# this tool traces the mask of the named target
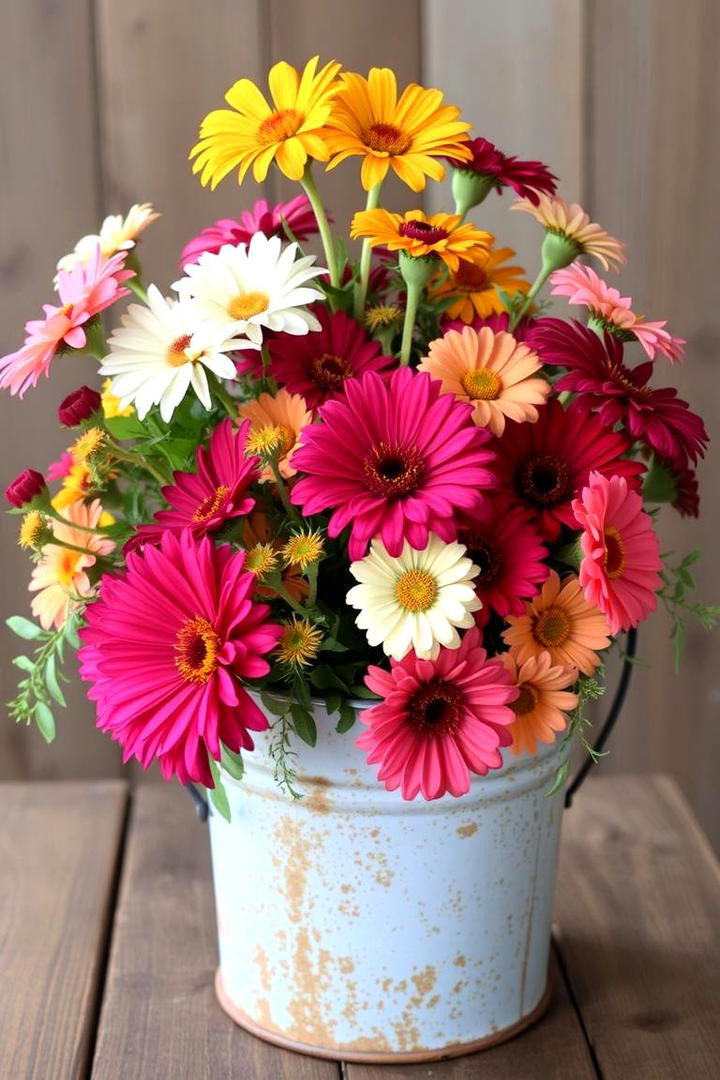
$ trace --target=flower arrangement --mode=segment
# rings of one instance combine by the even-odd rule
[[[700,512],[695,468],[708,443],[703,422],[671,388],[655,385],[657,362],[682,362],[684,342],[658,321],[647,321],[582,258],[614,272],[625,262],[624,245],[556,194],[556,178],[543,163],[505,155],[485,138],[469,138],[470,126],[439,91],[412,84],[399,93],[393,71],[375,68],[365,77],[313,59],[300,71],[280,62],[269,73],[270,100],[247,78],[229,88],[225,107],[207,115],[190,155],[202,183],[213,188],[232,173],[261,182],[273,168],[301,186],[295,199],[218,221],[184,245],[171,297],[142,281],[138,238],[157,216],[147,203],[107,220],[58,262],[55,302],[27,326],[24,345],[0,361],[0,385],[21,398],[56,364],[96,356],[102,389],[82,385],[59,405],[59,421],[74,433],[67,451],[42,473],[29,468],[7,487],[7,500],[22,517],[19,544],[32,554],[32,615],[7,620],[36,650],[14,660],[23,676],[11,713],[53,739],[67,649],[79,649],[80,672],[102,728],[146,768],[157,759],[164,777],[207,786],[220,813],[227,811],[222,772],[239,779],[255,732],[270,728],[276,780],[294,796],[293,740],[315,744],[314,698],[321,697],[343,733],[355,725],[357,699],[365,699],[358,742],[384,786],[408,799],[464,795],[472,777],[503,765],[503,752],[535,754],[539,743],[585,736],[584,702],[599,694],[604,655],[663,602],[680,651],[688,614],[710,626],[718,610],[686,599],[696,552],[670,567],[661,556],[654,521],[662,502],[691,517]],[[490,233],[468,219],[491,193],[510,187],[518,197],[511,209],[531,215],[543,230],[539,272],[532,284]],[[350,258],[319,197],[312,168],[358,167],[367,205],[353,216],[348,238],[362,240],[358,258]],[[381,206],[383,184],[391,169],[414,195],[451,173],[454,213],[391,212]],[[546,284],[588,320],[549,317],[539,296]],[[301,246],[319,235],[322,261]]]

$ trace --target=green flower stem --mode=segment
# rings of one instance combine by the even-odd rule
[[[314,607],[316,603],[318,582],[319,560],[307,567],[307,576],[310,588],[308,598],[308,603],[310,607]]]
[[[309,161],[300,183],[311,204],[317,223],[324,249],[331,286],[335,288],[339,288],[340,280],[333,234],[332,234],[325,210],[312,174],[311,164]]]
[[[125,284],[138,298],[143,303],[147,305],[148,303],[148,294],[140,279],[139,274],[134,277],[127,280]]]
[[[86,335],[86,344],[85,348],[80,350],[91,354],[97,359],[101,361],[107,356],[108,350],[103,325],[99,315],[94,317],[86,324],[84,328]]]
[[[406,304],[401,344],[400,359],[400,364],[406,367],[409,363],[412,346],[413,334],[417,310],[423,287],[415,283],[407,283]]]
[[[226,411],[231,420],[236,425],[239,417],[237,404],[219,379],[214,379],[212,386],[213,392]]]
[[[555,268],[553,264],[543,260],[541,269],[529,291],[526,295],[524,300],[510,316],[508,329],[511,333],[517,326],[526,312],[531,306],[535,298]]]
[[[75,522],[73,522],[66,518],[52,507],[44,508],[42,512],[47,516],[72,529],[104,536],[108,536],[107,528],[92,527],[85,525],[80,526]],[[58,543],[54,538],[50,543]]]
[[[280,596],[288,605],[292,610],[306,619],[308,615],[308,610],[296,601],[284,587],[280,574],[274,574],[263,580],[263,585],[270,588]]]
[[[361,322],[364,312],[368,288],[372,249],[369,237],[363,241],[360,263],[360,277],[355,287],[354,308],[354,315],[357,320]],[[377,208],[383,183],[382,180],[368,191],[365,211]]]
[[[170,481],[165,476],[141,454],[125,450],[108,438],[107,445],[113,457],[119,460],[144,469],[152,475],[154,479],[164,486]]]
[[[272,471],[281,501],[288,517],[301,524],[302,520],[296,508],[290,502],[288,494],[287,486],[280,472],[279,465],[276,457],[269,461],[269,465]]]

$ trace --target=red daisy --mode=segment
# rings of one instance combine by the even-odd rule
[[[308,516],[335,507],[327,528],[331,537],[350,527],[349,558],[356,561],[364,557],[371,539],[379,535],[391,557],[400,556],[406,539],[415,550],[425,549],[430,531],[447,541],[456,539],[455,511],[477,509],[494,477],[487,467],[494,457],[488,450],[488,436],[472,422],[472,407],[441,391],[441,383],[405,367],[394,371],[388,380],[374,371],[346,382],[345,398],[330,400],[319,410],[323,423],[304,429],[302,445],[296,450],[293,463],[299,472],[307,474],[293,488],[291,499]]]
[[[550,568],[544,563],[549,553],[532,524],[530,514],[522,506],[511,506],[503,499],[493,501],[492,506],[474,516],[462,515],[458,522],[458,541],[466,546],[468,556],[480,570],[473,583],[478,597],[483,602],[483,608],[475,617],[479,625],[484,625],[492,609],[501,617],[521,614],[525,611],[524,601],[537,595],[540,586],[547,578]]]
[[[197,452],[197,472],[174,472],[174,483],[163,488],[161,493],[172,508],[155,513],[156,524],[142,525],[128,544],[131,549],[145,543],[157,543],[167,530],[177,533],[189,527],[196,536],[216,532],[226,521],[247,514],[255,504],[255,499],[248,491],[249,486],[259,480],[259,459],[245,456],[245,447],[250,421],[246,420],[236,431],[228,418],[215,428],[206,448],[199,448]]]
[[[470,790],[470,773],[481,775],[503,764],[500,748],[513,742],[508,727],[516,718],[509,704],[518,697],[517,687],[511,685],[511,676],[499,659],[488,660],[477,626],[466,632],[458,649],[442,648],[436,660],[419,660],[412,651],[399,662],[392,661],[390,672],[370,666],[364,682],[385,700],[359,714],[367,729],[355,740],[359,748],[370,751],[367,762],[380,765],[378,779],[391,791],[401,787],[403,800],[412,800],[419,794],[428,801],[449,793],[457,798]]]
[[[632,444],[620,434],[611,431],[595,416],[565,411],[559,401],[555,399],[538,408],[539,418],[535,424],[517,424],[510,421],[502,438],[493,440],[491,446],[498,458],[495,467],[501,487],[513,501],[518,501],[532,511],[538,528],[545,540],[552,542],[557,538],[562,525],[578,529],[571,507],[572,501],[587,482],[590,472],[595,470],[606,476],[619,475],[626,477],[631,487],[639,487],[638,475],[647,468],[644,463],[623,458]]]
[[[268,344],[270,359],[270,372],[280,385],[292,393],[301,394],[311,410],[322,404],[328,399],[343,393],[346,379],[360,376],[367,371],[379,371],[394,363],[393,357],[381,355],[381,343],[369,339],[362,326],[343,311],[331,313],[325,305],[317,304],[310,309],[320,322],[321,330],[303,336],[277,335]]]
[[[491,187],[501,194],[502,187],[511,187],[519,196],[528,198],[534,205],[538,205],[537,193],[555,194],[557,179],[541,161],[522,160],[515,156],[508,156],[501,151],[490,141],[481,136],[464,144],[471,150],[473,157],[468,162],[447,158],[454,168],[468,171],[487,177]]]
[[[300,243],[318,231],[314,213],[308,199],[303,193],[288,202],[275,204],[272,208],[265,200],[258,200],[251,210],[242,211],[239,219],[221,219],[205,229],[185,246],[181,255],[181,267],[195,263],[204,252],[218,253],[225,244],[247,244],[256,232],[262,232],[269,238],[276,235],[286,239],[283,220]]]
[[[673,475],[676,486],[676,493],[671,505],[679,512],[681,516],[698,518],[700,502],[697,477],[694,471],[687,469]]]
[[[670,462],[675,470],[681,471],[704,454],[708,441],[708,436],[702,421],[677,394],[674,388],[652,389],[648,384],[654,365],[650,360],[632,369],[623,364],[623,343],[607,331],[602,339],[590,328],[574,320],[569,323],[556,319],[546,319],[540,336],[544,362],[570,369],[555,385],[557,392],[568,391],[578,395],[571,404],[570,409],[582,414],[595,413],[610,428],[621,422],[633,441],[642,441],[660,457]]]
[[[87,627],[81,630],[80,675],[92,685],[87,696],[97,703],[97,724],[124,748],[124,761],[134,757],[146,768],[157,758],[165,780],[176,774],[182,782],[194,781],[213,787],[208,755],[219,762],[222,743],[234,752],[255,747],[250,732],[268,729],[268,720],[244,689],[241,680],[263,676],[270,670],[264,656],[276,646],[281,627],[268,622],[269,606],[251,601],[256,578],[244,569],[245,552],[233,552],[229,545],[216,548],[209,538],[196,539],[188,529],[178,536],[166,531],[159,546],[127,554],[127,570],[119,576],[103,575],[99,599],[87,609]]]

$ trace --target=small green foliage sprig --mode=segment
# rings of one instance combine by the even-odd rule
[[[20,616],[12,616],[6,620],[7,625],[16,634],[28,642],[37,642],[34,656],[20,655],[12,661],[27,676],[19,681],[17,697],[8,706],[11,717],[18,723],[22,722],[29,726],[33,721],[48,744],[55,739],[56,727],[52,705],[66,708],[66,702],[60,683],[69,681],[62,672],[61,668],[65,661],[65,648],[76,650],[81,646],[77,631],[82,617],[76,612],[70,614],[64,626],[59,630],[45,631],[38,624]]]
[[[695,549],[675,565],[670,565],[664,555],[664,568],[661,572],[663,587],[658,594],[661,599],[671,621],[671,638],[673,642],[675,671],[679,672],[686,641],[688,623],[689,619],[694,619],[706,630],[711,630],[720,617],[720,605],[708,605],[701,602],[688,602],[688,593],[696,588],[695,578],[690,568],[699,560],[702,553]]]
[[[573,691],[578,695],[578,704],[570,715],[569,723],[563,738],[563,745],[577,737],[584,750],[595,763],[605,754],[595,750],[588,738],[588,732],[592,724],[586,713],[588,703],[599,700],[605,692],[606,687],[603,681],[605,669],[601,668],[593,675],[580,674]],[[570,764],[568,756],[556,771],[551,787],[546,794],[549,796],[555,794],[566,782]]]

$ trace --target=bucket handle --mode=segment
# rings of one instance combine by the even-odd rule
[[[601,753],[616,723],[624,703],[632,674],[637,642],[637,631],[633,627],[627,634],[625,655],[620,680],[608,715],[592,748],[593,755],[589,754],[566,791],[564,804],[565,808],[570,808],[575,795],[586,779],[595,761],[594,755]],[[193,783],[187,782],[185,786],[193,800],[198,818],[202,823],[207,820],[209,813],[209,804]]]

